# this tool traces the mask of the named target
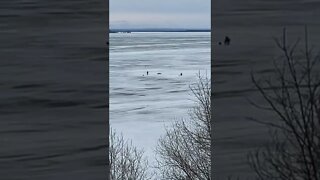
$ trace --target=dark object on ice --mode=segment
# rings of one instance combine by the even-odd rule
[[[226,36],[224,41],[224,45],[230,45],[230,43],[231,39],[227,36]]]
[[[182,76],[182,73],[180,73],[180,76]]]
[[[147,70],[147,76],[149,72]]]
[[[219,42],[218,44],[221,45],[223,43]]]
[[[159,75],[162,73],[157,73]]]

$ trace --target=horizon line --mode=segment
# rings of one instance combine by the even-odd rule
[[[111,32],[156,32],[154,31],[161,32],[211,32],[211,29],[209,28],[111,28],[110,27],[109,32],[113,33]]]

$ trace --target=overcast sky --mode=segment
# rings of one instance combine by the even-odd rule
[[[210,28],[210,0],[109,0],[110,4],[109,10],[110,12],[110,28]]]

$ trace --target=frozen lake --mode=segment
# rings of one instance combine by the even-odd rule
[[[110,125],[118,132],[122,132],[125,137],[131,139],[135,145],[145,150],[150,162],[153,162],[154,156],[153,152],[159,138],[164,132],[165,125],[170,125],[174,120],[178,120],[182,118],[188,118],[187,112],[193,105],[192,97],[189,90],[189,85],[197,80],[197,72],[210,77],[210,32],[182,32],[156,33],[152,33],[110,34]]]

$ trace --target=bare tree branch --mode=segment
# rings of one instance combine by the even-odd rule
[[[158,168],[160,171],[163,179],[170,180],[210,180],[210,173],[211,163],[210,159],[211,155],[210,151],[211,141],[211,102],[210,98],[211,94],[211,89],[210,78],[202,77],[199,72],[198,78],[198,82],[190,87],[192,94],[196,97],[195,105],[189,114],[190,119],[183,119],[174,123],[171,129],[166,128],[166,134],[159,139],[159,143],[157,149],[157,153],[159,157],[157,160],[158,164]]]
[[[320,104],[319,87],[320,82],[316,68],[320,60],[318,55],[314,56],[309,48],[307,27],[305,27],[304,46],[304,50],[302,56],[295,53],[300,41],[299,39],[291,46],[287,45],[286,29],[283,30],[282,40],[275,39],[276,45],[282,51],[281,62],[282,66],[275,65],[276,70],[275,77],[276,81],[271,81],[266,79],[257,81],[252,73],[252,81],[269,106],[263,109],[271,108],[277,116],[277,120],[268,121],[254,120],[267,126],[273,130],[271,134],[271,143],[265,147],[249,154],[248,159],[251,166],[256,173],[257,179],[262,180],[320,180],[320,115],[319,102]],[[255,107],[261,107],[256,105]]]
[[[111,180],[147,180],[152,179],[152,174],[148,173],[148,163],[144,156],[144,152],[135,148],[130,140],[130,142],[125,140],[122,135],[118,135],[113,131],[111,129],[110,136],[110,146],[109,150],[110,170]]]

